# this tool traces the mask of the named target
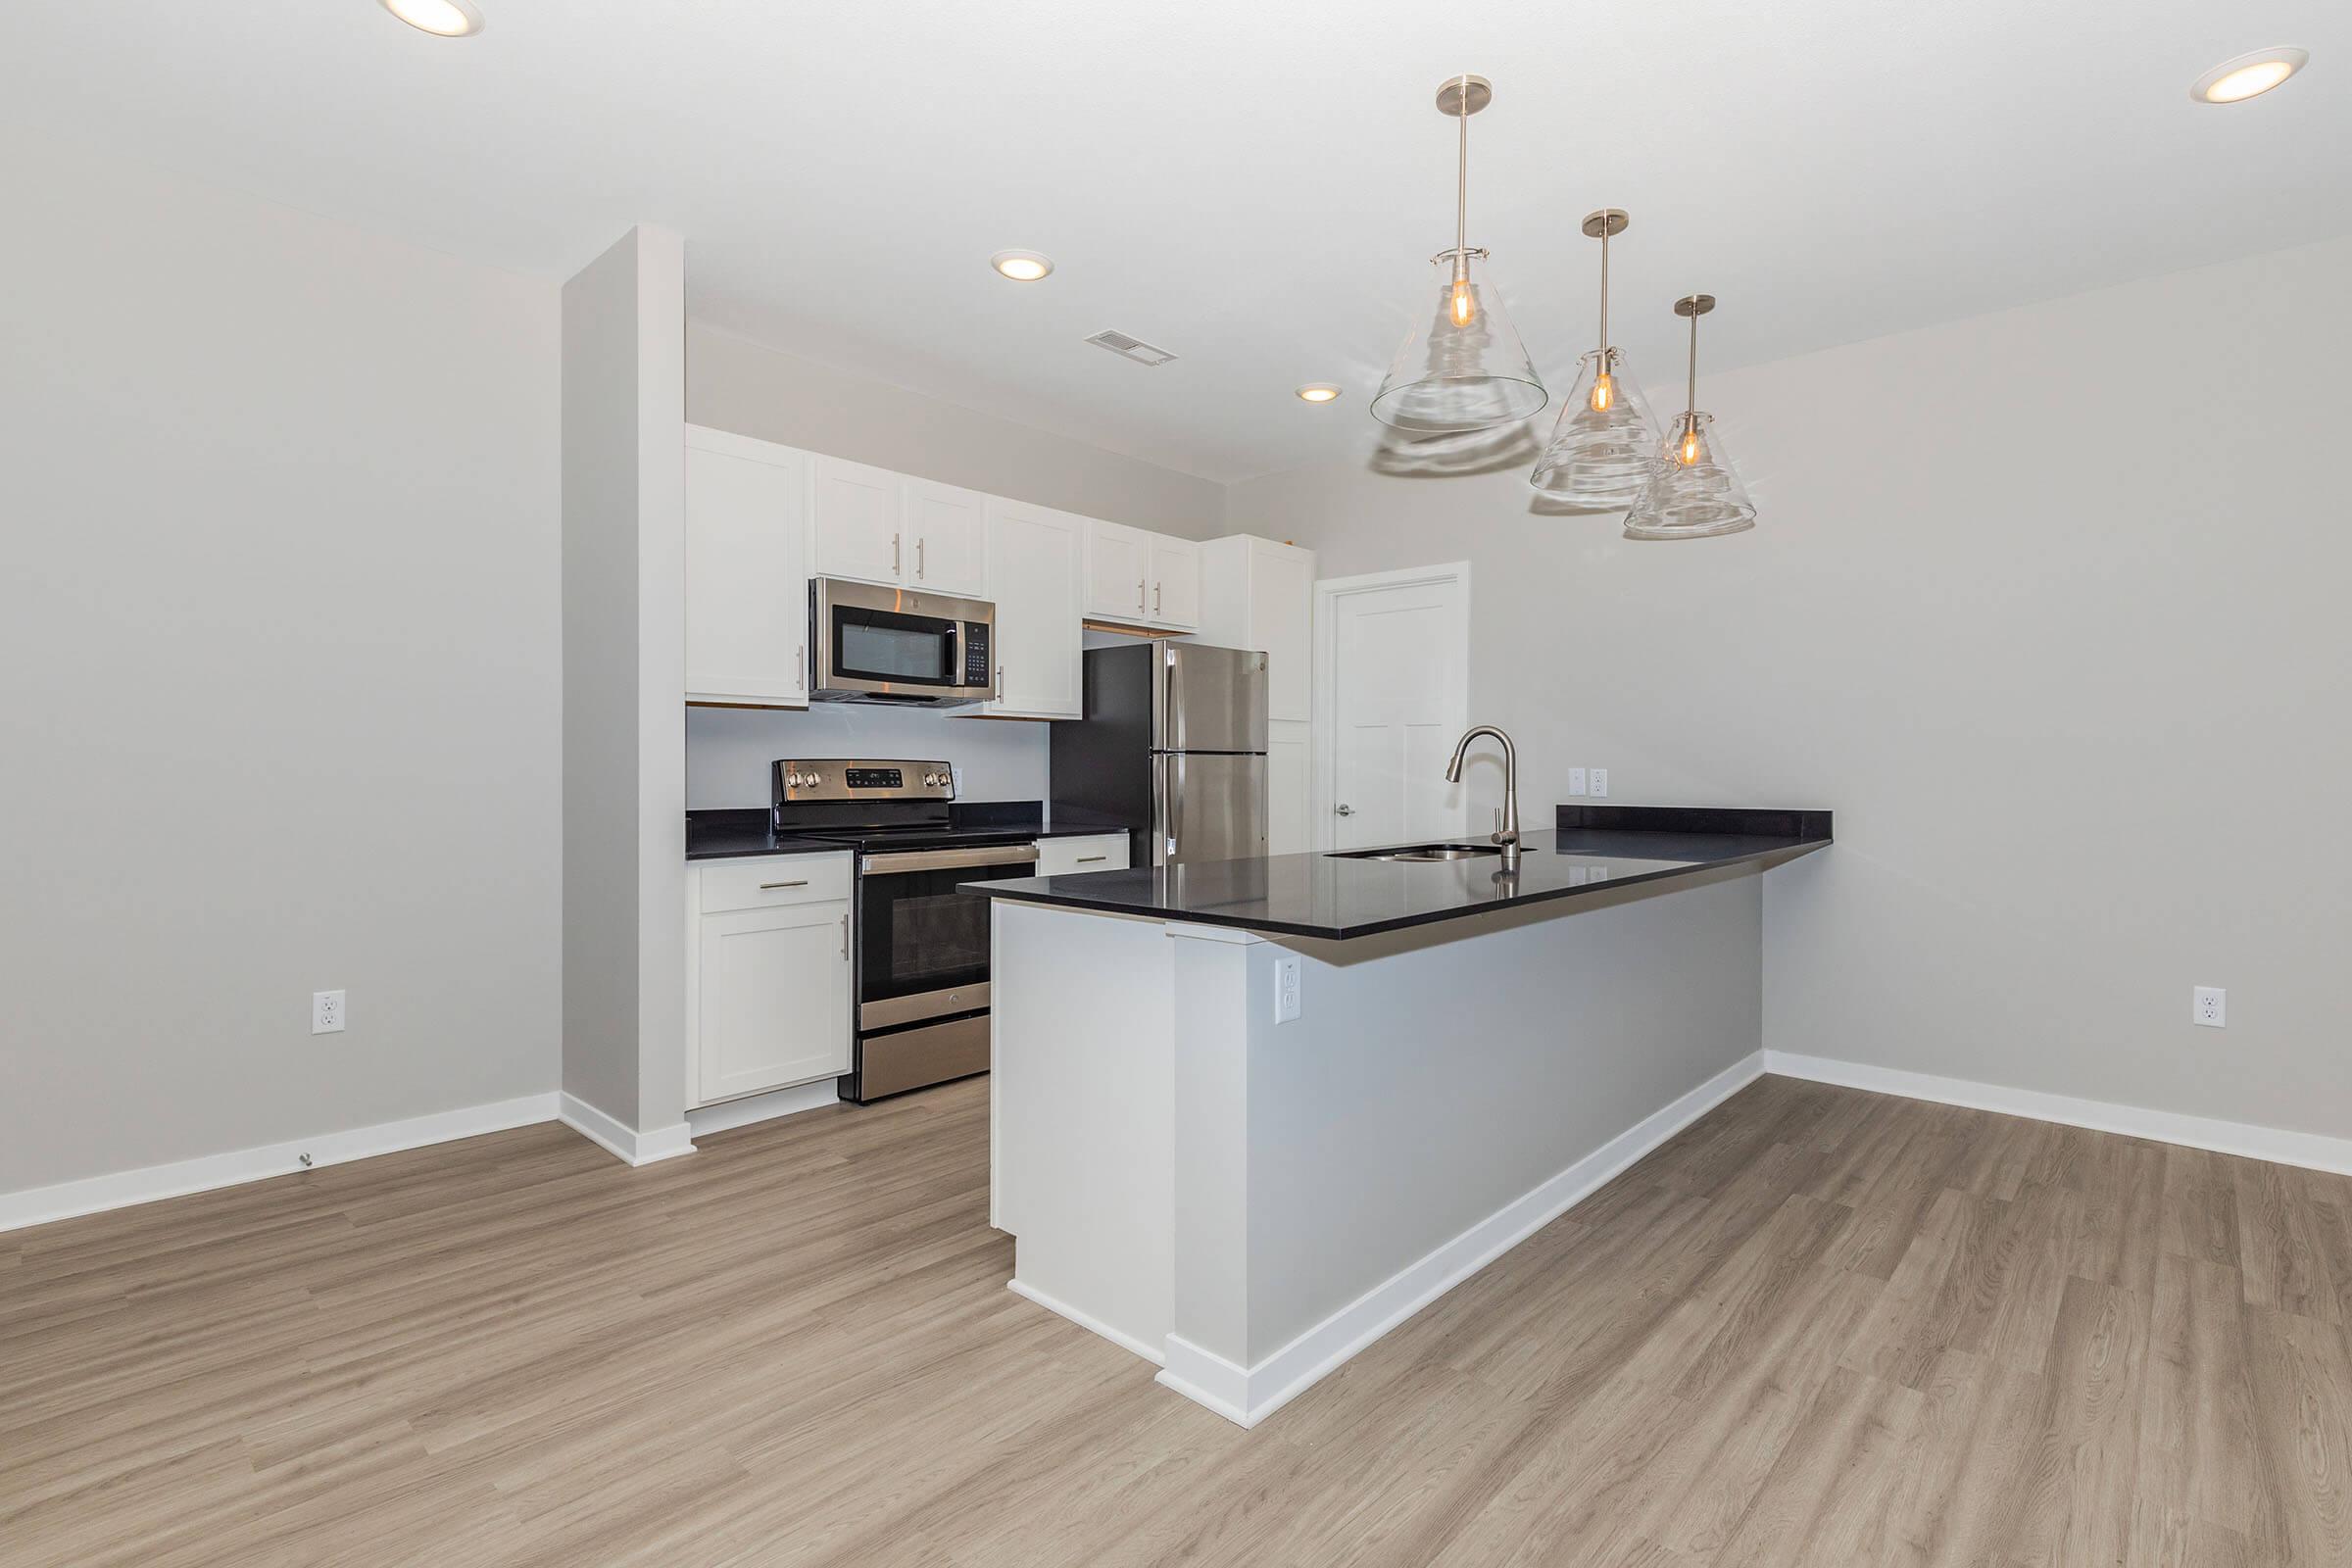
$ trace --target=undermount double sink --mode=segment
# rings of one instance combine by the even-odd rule
[[[1419,863],[1450,862],[1501,855],[1501,848],[1495,845],[1445,842],[1432,844],[1345,852],[1328,852],[1330,858],[1385,862]]]

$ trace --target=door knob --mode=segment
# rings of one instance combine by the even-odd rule
[[[1337,815],[1347,816],[1354,814],[1354,809],[1350,805],[1341,804],[1336,807]]]

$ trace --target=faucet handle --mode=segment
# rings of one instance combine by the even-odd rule
[[[1503,813],[1501,806],[1496,806],[1494,809],[1494,826],[1490,842],[1497,844],[1503,843],[1502,822]]]

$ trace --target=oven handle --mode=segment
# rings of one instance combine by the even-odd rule
[[[884,874],[959,868],[1010,863],[1033,863],[1039,859],[1039,852],[1033,843],[1001,846],[890,853],[863,856],[858,864],[861,874]]]

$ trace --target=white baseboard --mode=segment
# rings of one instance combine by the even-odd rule
[[[647,1132],[638,1132],[581,1099],[566,1092],[560,1095],[559,1120],[634,1167],[694,1152],[689,1125],[685,1121]]]
[[[1770,1050],[1763,1070],[1773,1074],[2062,1124],[2341,1174],[2352,1174],[2352,1140],[2273,1128]]]
[[[298,1172],[305,1154],[318,1167],[558,1119],[558,1095],[545,1093],[385,1123],[0,1195],[0,1232]]]
[[[1159,1382],[1245,1427],[1253,1426],[1432,1301],[1564,1212],[1705,1113],[1759,1077],[1765,1069],[1762,1052],[1744,1057],[1418,1260],[1247,1369],[1173,1335],[1168,1336]]]
[[[1119,1330],[1084,1311],[1059,1300],[1015,1278],[1007,1282],[1007,1289],[1033,1302],[1155,1364],[1162,1362],[1161,1349]]]
[[[802,1085],[719,1102],[688,1111],[685,1118],[694,1138],[829,1105],[841,1105],[837,1078],[828,1077]]]

